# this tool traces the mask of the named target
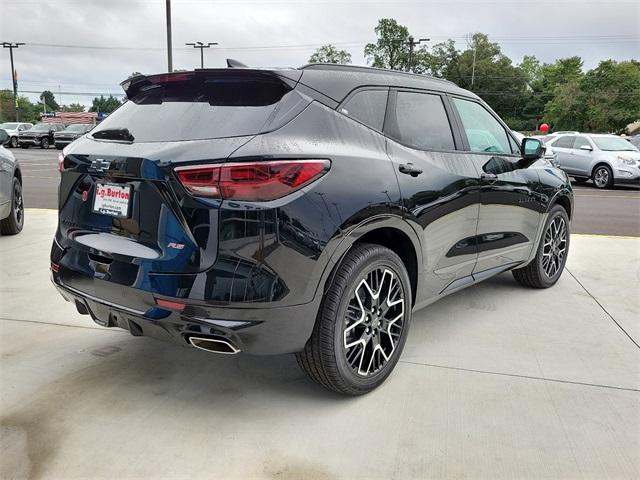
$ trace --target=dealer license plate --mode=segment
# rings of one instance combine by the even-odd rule
[[[93,207],[93,212],[116,217],[129,217],[129,212],[132,189],[130,185],[121,185],[105,183],[96,183]]]

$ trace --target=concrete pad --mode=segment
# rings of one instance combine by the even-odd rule
[[[415,313],[405,352],[393,375],[379,390],[358,399],[338,397],[313,384],[300,372],[293,357],[219,356],[97,327],[60,298],[48,279],[48,257],[56,214],[29,210],[24,233],[0,241],[0,478],[272,478],[285,479],[494,478],[640,478],[640,351],[614,321],[632,331],[639,307],[633,291],[640,250],[636,240],[573,237],[568,274],[551,290],[531,290],[520,287],[506,274],[458,293]],[[612,268],[594,275],[592,260],[604,252],[623,252],[628,264],[611,262]]]

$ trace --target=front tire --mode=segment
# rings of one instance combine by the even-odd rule
[[[13,235],[17,234],[22,230],[24,223],[24,208],[21,182],[14,176],[13,182],[11,211],[8,217],[0,221],[0,232],[4,235]]]
[[[11,137],[10,142],[10,146],[13,148],[17,148],[18,146],[18,138],[14,136],[15,137]]]
[[[46,138],[42,138],[40,145],[41,148],[44,149],[48,149],[49,147],[49,142],[48,138],[44,137]]]
[[[324,296],[313,332],[303,351],[295,355],[300,366],[316,383],[326,388],[345,395],[361,395],[373,390],[385,381],[397,363],[405,344],[411,317],[412,296],[409,278],[402,260],[392,251],[382,246],[371,244],[357,244],[347,254],[337,269]]]
[[[548,288],[554,285],[560,277],[567,261],[570,240],[569,219],[566,211],[561,205],[555,205],[549,213],[535,258],[527,266],[512,271],[514,278],[522,285],[534,288]]]
[[[601,189],[608,189],[612,188],[614,182],[612,169],[606,165],[599,165],[593,172],[592,180],[596,188]]]

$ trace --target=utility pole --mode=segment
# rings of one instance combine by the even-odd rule
[[[474,46],[473,51],[473,56],[472,69],[471,86],[475,85],[474,84],[475,71],[476,57],[476,49]]]
[[[209,48],[213,45],[218,45],[218,43],[216,42],[203,43],[198,41],[199,42],[191,43],[185,43],[185,45],[190,46],[192,46],[197,49],[200,49],[201,65],[201,69],[204,68],[203,56],[203,52],[205,48]]]
[[[168,73],[173,72],[172,55],[172,38],[171,15],[171,0],[166,0],[166,18],[167,40],[167,44],[168,66]]]
[[[13,88],[14,103],[15,115],[15,120],[19,122],[19,113],[17,97],[17,77],[16,72],[14,67],[13,52],[13,48],[17,49],[20,45],[25,45],[25,43],[18,43],[2,42],[3,48],[8,48],[10,53],[11,76]]]
[[[408,38],[409,54],[408,60],[407,71],[412,71],[412,67],[413,53],[414,47],[419,45],[423,42],[426,42],[430,40],[429,38],[420,38],[417,42],[415,41],[413,36],[409,36]]]

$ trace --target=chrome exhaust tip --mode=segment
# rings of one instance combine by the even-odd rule
[[[189,343],[196,348],[210,352],[231,355],[241,352],[233,344],[226,340],[221,338],[190,336],[188,339]]]

